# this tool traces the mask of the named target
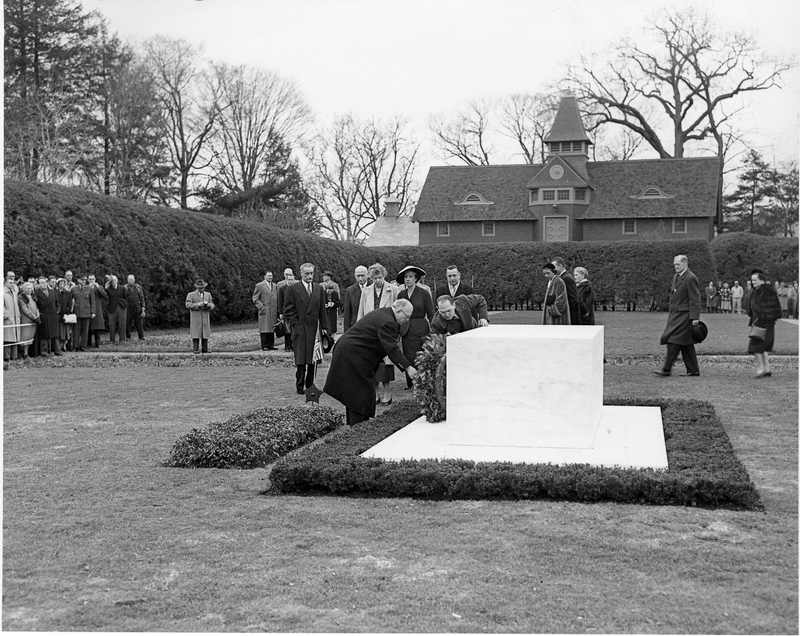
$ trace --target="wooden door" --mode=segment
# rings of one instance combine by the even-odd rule
[[[568,217],[545,217],[544,236],[544,241],[549,242],[565,242],[569,240],[568,225]]]

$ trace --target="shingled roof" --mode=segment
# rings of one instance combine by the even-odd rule
[[[717,182],[719,157],[695,158],[592,162],[586,164],[590,185],[594,188],[589,204],[582,215],[582,219],[714,217],[716,213]],[[533,220],[537,218],[535,211],[540,206],[529,206],[527,185],[542,168],[542,164],[492,166],[432,166],[419,197],[413,219],[418,222]],[[456,205],[469,192],[477,192],[494,205]],[[659,187],[669,198],[657,199],[637,198],[649,187]]]
[[[585,131],[580,114],[576,97],[571,94],[566,94],[562,96],[553,124],[549,133],[544,139],[545,142],[578,141],[590,141]]]

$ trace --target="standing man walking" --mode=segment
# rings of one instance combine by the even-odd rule
[[[661,344],[667,346],[667,353],[663,368],[653,372],[658,375],[666,377],[671,375],[671,369],[680,352],[687,370],[687,376],[700,376],[694,344],[692,328],[700,322],[701,294],[698,279],[688,268],[688,256],[678,254],[674,259],[675,274],[672,279],[668,321],[660,340]]]
[[[145,316],[145,300],[142,286],[135,282],[135,276],[131,273],[127,278],[126,291],[128,306],[126,328],[126,339],[130,339],[132,327],[135,324],[140,341],[144,339],[143,328],[143,320]]]
[[[274,350],[274,326],[277,321],[278,311],[278,287],[273,281],[273,273],[267,270],[263,280],[256,284],[252,298],[258,312],[258,326],[262,351]]]
[[[304,390],[313,384],[315,375],[314,348],[318,330],[327,335],[327,319],[325,309],[325,295],[321,286],[313,282],[315,266],[310,263],[305,263],[300,266],[301,281],[286,287],[283,313],[291,331],[296,369],[296,389],[298,394],[304,394]]]
[[[192,339],[193,353],[197,354],[201,353],[199,346],[202,342],[202,353],[209,353],[208,352],[208,341],[211,332],[210,325],[210,312],[215,306],[211,294],[205,291],[206,283],[202,278],[195,281],[195,291],[190,292],[187,296],[185,303],[186,308],[190,310],[190,336]]]
[[[286,268],[283,273],[284,275],[284,279],[277,283],[278,292],[277,301],[277,309],[279,318],[283,320],[285,318],[283,308],[287,288],[296,282],[292,268]],[[293,351],[293,346],[292,337],[291,333],[287,333],[284,338],[284,347],[286,351]]]
[[[567,298],[570,314],[570,325],[582,325],[580,302],[576,282],[570,273],[566,270],[564,260],[560,257],[555,257],[552,262],[556,269],[556,276],[562,279],[565,284],[567,293]]]
[[[368,284],[368,271],[365,266],[359,265],[354,272],[356,283],[348,287],[345,292],[343,300],[343,332],[345,332],[354,325],[357,320],[358,311],[362,295]]]

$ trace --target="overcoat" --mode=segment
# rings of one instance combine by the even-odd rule
[[[582,325],[581,316],[580,303],[576,284],[574,278],[567,270],[556,276],[565,283],[569,310],[569,319],[563,324]]]
[[[452,295],[448,284],[442,285],[436,288],[435,294],[433,298],[434,302],[438,301],[438,298],[443,295],[450,295],[454,298],[461,295],[469,295],[474,294],[473,288],[462,281],[460,281],[456,289],[456,293]]]
[[[765,284],[753,289],[750,296],[747,313],[750,318],[749,326],[755,325],[767,329],[764,341],[749,339],[748,348],[748,353],[763,353],[772,351],[774,345],[775,325],[777,320],[783,316],[778,294],[774,286],[770,284]]]
[[[59,312],[60,308],[59,295],[57,291],[48,287],[46,290],[38,287],[35,290],[35,299],[39,308],[41,321],[39,327],[40,338],[45,339],[59,338]]]
[[[285,295],[283,307],[283,314],[291,330],[294,355],[296,365],[306,365],[314,363],[314,348],[317,332],[319,328],[327,330],[327,319],[325,309],[325,294],[320,284],[312,283],[312,292],[310,296],[303,282],[296,282],[285,287]]]
[[[73,306],[73,312],[79,318],[91,318],[91,313],[96,313],[95,298],[90,287],[77,285],[70,292],[74,301]]]
[[[20,313],[18,303],[18,289],[16,285],[4,285],[4,342],[19,342],[19,333]]]
[[[211,333],[210,320],[210,312],[215,306],[213,302],[212,296],[209,292],[194,290],[187,295],[185,304],[186,308],[190,310],[190,337],[193,339],[208,339]],[[203,305],[205,301],[209,305]]]
[[[462,295],[454,297],[455,312],[464,328],[463,331],[467,331],[478,327],[480,318],[488,320],[488,307],[485,298],[476,294]],[[431,323],[431,332],[435,334],[443,334],[450,333],[448,326],[448,321],[437,312]]]
[[[566,325],[575,324],[570,322],[571,310],[568,300],[566,281],[556,275],[550,281],[546,290],[545,299],[543,306],[543,312],[542,325]],[[550,310],[549,307],[554,307],[554,310]]]
[[[256,284],[253,294],[252,300],[258,311],[258,325],[259,333],[274,333],[274,326],[278,319],[278,288],[276,283],[264,281],[263,280]]]
[[[20,316],[19,341],[31,343],[34,339],[36,335],[37,324],[40,314],[39,310],[34,298],[21,292],[18,297],[18,301],[20,312]]]
[[[700,320],[701,294],[698,279],[688,268],[681,275],[677,274],[673,275],[669,306],[669,314],[667,324],[660,340],[661,345],[674,344],[684,346],[694,345],[692,334],[692,320]]]
[[[593,289],[589,280],[584,278],[577,286],[578,294],[580,303],[581,317],[581,325],[595,325],[594,308],[594,298]]]
[[[362,292],[370,289],[369,285],[362,288],[358,282],[346,289],[343,300],[343,331],[347,331],[357,321],[360,302],[362,296]]]
[[[430,322],[434,315],[433,299],[430,293],[416,284],[410,298],[408,292],[408,288],[404,287],[397,295],[397,299],[405,299],[410,301],[414,309],[410,319],[401,329],[403,354],[413,364],[417,354],[422,348],[424,339],[430,332]]]
[[[341,305],[339,293],[333,285],[333,282],[328,286],[322,288],[325,295],[326,314],[327,318],[328,332],[331,335],[335,334],[338,329],[338,310]],[[329,308],[328,304],[332,304]]]
[[[72,291],[65,288],[62,290],[55,290],[59,300],[58,318],[59,326],[59,338],[62,340],[71,340],[73,331],[72,328],[73,324],[68,324],[64,322],[64,316],[69,313],[72,313],[73,304]]]
[[[118,284],[115,288],[112,283],[106,287],[106,291],[108,299],[108,310],[109,314],[115,313],[120,308],[127,309],[128,305],[127,300],[127,288],[123,285]]]
[[[368,313],[378,308],[385,307],[390,307],[395,300],[397,300],[400,289],[388,281],[384,281],[384,284],[380,294],[378,305],[375,304],[375,285],[367,287],[362,291],[360,302],[357,309],[356,320],[360,320]]]
[[[375,373],[383,358],[388,356],[391,361],[402,370],[411,364],[403,354],[399,345],[399,326],[391,308],[385,307],[370,312],[358,321],[339,338],[334,348],[331,364],[323,391],[354,411],[370,417],[375,415]]]
[[[108,295],[105,289],[99,284],[95,283],[95,285],[90,287],[94,296],[95,306],[95,316],[92,320],[90,327],[91,330],[105,330],[105,322],[103,314],[102,300],[108,298]]]

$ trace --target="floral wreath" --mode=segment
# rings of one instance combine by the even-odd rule
[[[415,367],[418,373],[414,379],[414,393],[423,413],[429,422],[438,422],[446,419],[446,335],[431,335],[425,341],[415,360]]]

